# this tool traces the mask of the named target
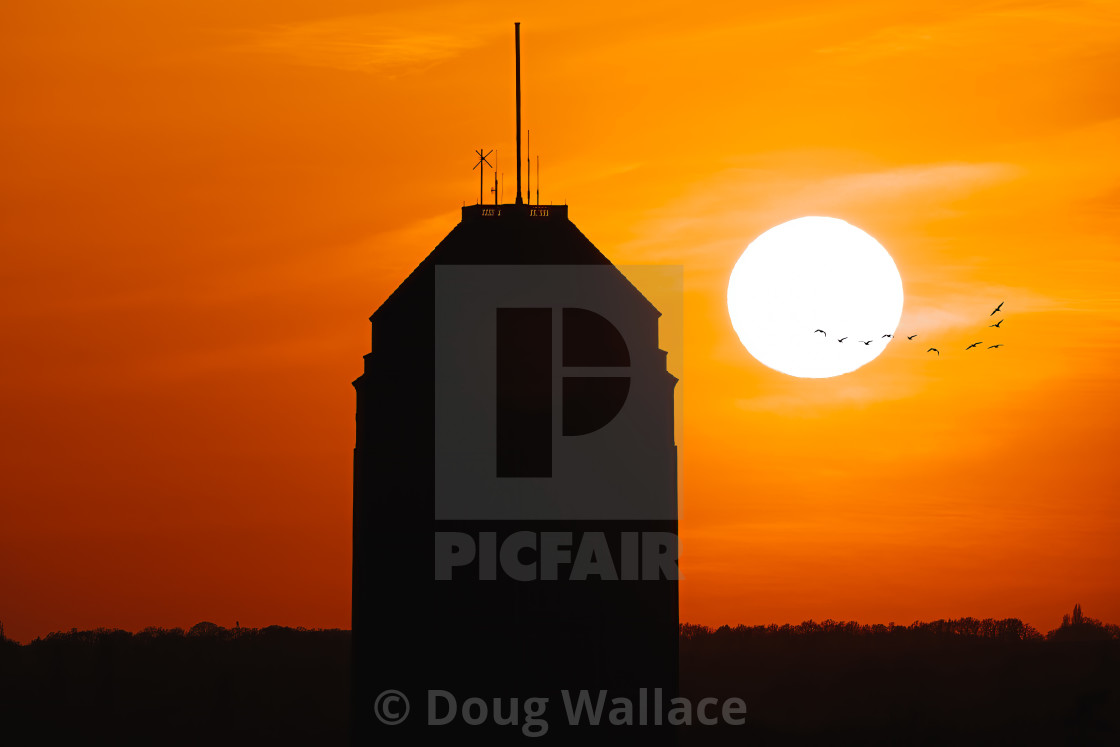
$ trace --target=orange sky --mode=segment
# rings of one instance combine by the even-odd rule
[[[71,627],[218,624],[349,626],[352,387],[369,343],[367,317],[457,221],[460,204],[477,199],[473,149],[494,147],[512,199],[512,21],[522,21],[524,116],[542,165],[542,201],[568,202],[574,223],[618,264],[682,264],[685,284],[682,392],[682,620],[710,624],[839,619],[903,623],[954,616],[1018,616],[1045,631],[1078,601],[1089,615],[1120,623],[1120,482],[1115,471],[1120,270],[1116,250],[1120,226],[1120,11],[1114,2],[833,2],[649,4],[640,12],[594,3],[533,7],[523,3],[247,2],[9,3],[0,13],[0,218],[2,330],[0,496],[0,620],[17,640]],[[762,367],[740,346],[725,312],[726,277],[744,246],[767,228],[803,214],[841,217],[874,235],[895,257],[907,297],[901,329],[955,351],[972,341],[996,303],[1006,301],[1000,351],[929,359],[901,341],[860,371],[830,380],[796,380]]]

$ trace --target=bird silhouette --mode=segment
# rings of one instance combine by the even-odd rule
[[[990,316],[1000,311],[1004,302],[1001,302],[990,314]]]
[[[928,349],[927,352],[935,352],[939,357],[939,350],[935,348],[932,347]]]
[[[916,334],[908,336],[907,337],[908,340],[912,340],[918,335]]]
[[[988,326],[991,327],[999,328],[1002,323],[1003,319],[999,320],[996,324],[994,324]]]
[[[995,345],[989,346],[988,350],[989,349],[995,349],[1000,347],[1004,344],[997,344]]]
[[[891,334],[884,334],[881,339],[884,338],[893,338],[893,335]]]
[[[827,333],[823,330],[821,329],[818,329],[814,330],[814,333],[819,332],[825,335],[825,337],[827,337]]]
[[[847,340],[847,336],[838,339],[838,342],[842,343],[846,338]]]
[[[966,350],[971,349],[971,348],[976,346],[982,344],[982,341],[978,341],[966,347]]]
[[[866,345],[870,345],[872,341],[868,340],[870,341],[858,341]]]

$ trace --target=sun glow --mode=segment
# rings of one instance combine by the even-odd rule
[[[891,340],[901,317],[903,302],[902,278],[886,249],[867,233],[839,219],[826,217],[802,217],[770,228],[747,246],[731,273],[728,288],[728,307],[733,327],[747,350],[760,362],[773,369],[800,378],[824,378],[849,373],[875,359]]]

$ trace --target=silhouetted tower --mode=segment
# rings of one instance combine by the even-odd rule
[[[547,733],[531,741],[548,744],[674,744],[669,727],[607,727],[569,729],[562,692],[608,690],[608,697],[659,698],[667,705],[677,692],[678,588],[676,577],[677,483],[672,377],[658,343],[658,311],[569,220],[567,206],[533,206],[521,200],[519,172],[515,204],[463,206],[461,221],[372,315],[372,349],[355,384],[357,398],[354,492],[353,601],[355,744],[410,744],[467,739],[472,743],[523,743],[527,699],[547,697]],[[386,727],[374,712],[378,696],[391,688],[408,697],[411,715],[400,724]],[[445,726],[427,726],[430,690],[450,692],[460,713]],[[465,724],[462,709],[469,697],[483,698],[492,716],[482,727]],[[494,697],[508,717],[513,699],[519,725],[494,725]]]

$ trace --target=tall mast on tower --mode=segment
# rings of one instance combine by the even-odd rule
[[[517,187],[516,204],[523,204],[521,185],[521,97],[520,74],[520,23],[515,21],[515,77],[516,99],[516,152],[517,174]]]

